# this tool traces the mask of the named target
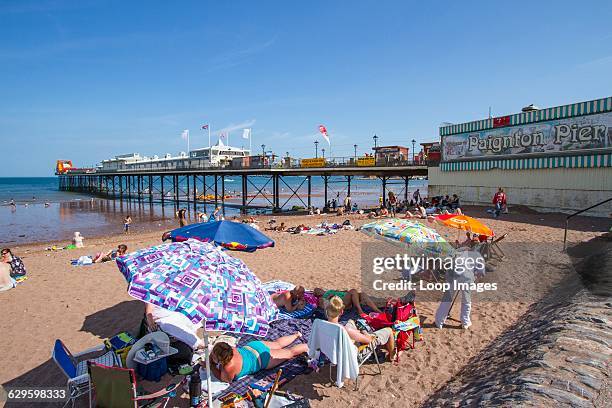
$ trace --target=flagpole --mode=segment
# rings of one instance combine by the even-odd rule
[[[211,140],[211,135],[210,124],[208,124],[208,136],[209,150],[209,154],[210,156]]]
[[[249,155],[252,155],[252,129],[250,129],[249,134]]]
[[[189,130],[187,133],[187,156],[189,156],[190,144],[190,139]]]

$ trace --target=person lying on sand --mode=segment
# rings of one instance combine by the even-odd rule
[[[99,252],[93,259],[93,263],[99,263],[111,261],[115,260],[117,257],[124,256],[127,251],[127,246],[124,244],[119,244],[117,250],[112,250],[104,254]]]
[[[318,298],[318,307],[319,307],[325,310],[326,306],[334,295],[343,300],[345,310],[354,307],[360,316],[365,314],[361,306],[363,303],[376,312],[381,313],[381,311],[374,303],[367,294],[358,292],[356,289],[351,289],[347,291],[337,290],[329,290],[325,291],[320,288],[315,288],[313,292],[314,296]]]
[[[214,345],[209,359],[212,372],[217,379],[228,383],[245,376],[254,374],[263,369],[270,369],[275,367],[308,351],[308,345],[304,343],[289,347],[294,341],[302,337],[302,333],[298,332],[297,333],[279,338],[274,341],[251,341],[240,347],[233,347],[224,342],[219,342]],[[200,362],[201,365],[205,365],[205,362]]]
[[[276,221],[274,220],[272,220],[268,222],[269,227],[264,230],[269,231],[276,231],[281,232],[286,230],[286,226],[284,222],[280,222],[282,223],[278,226],[273,226]]]
[[[11,269],[9,265],[3,262],[0,265],[0,292],[5,291],[11,289],[15,287],[15,280],[11,276]]]
[[[278,308],[284,308],[288,312],[292,312],[296,310],[300,310],[304,309],[305,305],[304,294],[305,291],[303,286],[298,286],[291,290],[287,290],[272,294],[271,298]]]
[[[339,319],[344,312],[344,304],[342,299],[337,296],[333,296],[329,301],[325,309],[327,320],[332,323],[342,326],[346,331],[351,339],[355,342],[357,346],[374,342],[376,347],[384,347],[387,352],[389,361],[393,360],[395,353],[395,341],[393,331],[390,327],[383,328],[371,333],[363,332],[357,329],[355,322],[351,319],[343,326],[340,324]]]

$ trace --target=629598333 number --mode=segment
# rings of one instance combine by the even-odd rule
[[[0,402],[4,401],[9,402],[25,402],[48,401],[65,401],[68,397],[68,393],[66,388],[58,387],[4,387],[0,386]]]

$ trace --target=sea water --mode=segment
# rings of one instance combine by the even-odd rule
[[[83,193],[60,191],[57,177],[17,178],[0,178],[0,223],[3,233],[0,237],[0,245],[5,246],[34,242],[50,242],[65,246],[76,230],[86,237],[122,233],[124,216],[130,215],[133,221],[131,231],[136,232],[165,229],[169,230],[178,227],[175,217],[176,203],[168,199],[162,204],[158,197],[150,203],[147,194],[143,195],[144,200],[111,198],[104,198]],[[381,194],[381,180],[355,178],[351,179],[351,199],[361,207],[370,207],[378,204]],[[283,177],[280,183],[280,204],[285,209],[306,204],[307,183],[304,177]],[[251,176],[247,188],[247,194],[250,205],[270,206],[272,185],[268,178]],[[347,193],[347,185],[345,177],[332,177],[328,186],[328,200],[337,199],[340,205]],[[225,181],[225,193],[234,197],[226,200],[228,204],[241,205],[241,179],[236,177]],[[312,176],[312,206],[324,207],[324,185],[322,177]],[[199,202],[194,212],[193,204],[182,200],[178,206],[188,209],[188,219],[194,223],[196,219],[196,213],[206,210],[209,214],[214,210],[213,205]],[[391,179],[387,183],[387,189],[395,192],[399,199],[403,199],[404,181]],[[413,190],[420,188],[424,197],[427,190],[427,180],[410,180],[408,191],[411,198]],[[239,214],[239,210],[228,206],[225,210],[226,219]],[[266,193],[267,199],[257,194],[259,189]],[[199,195],[204,190],[202,185],[196,185]],[[206,194],[214,194],[213,190],[208,186]],[[154,190],[158,192],[160,186],[155,183]],[[292,191],[297,189],[299,198]],[[220,182],[217,193],[221,194]],[[11,200],[15,201],[15,206],[10,205]]]

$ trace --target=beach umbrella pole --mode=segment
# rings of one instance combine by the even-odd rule
[[[205,356],[206,361],[207,379],[207,390],[208,408],[212,408],[213,397],[212,396],[212,388],[211,371],[210,367],[209,348],[209,338],[208,334],[206,330],[204,330],[204,334]]]
[[[459,291],[456,291],[456,292],[453,299],[447,315],[447,319],[453,319],[450,317],[452,310],[452,309],[459,293]]]

